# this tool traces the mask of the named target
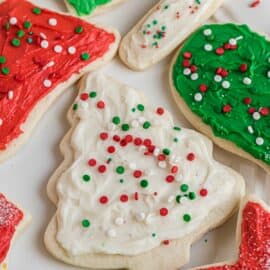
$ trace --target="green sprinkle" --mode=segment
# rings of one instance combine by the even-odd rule
[[[157,20],[153,20],[153,25],[157,25],[158,21]]]
[[[170,155],[170,151],[171,153],[170,149],[166,148],[164,149],[163,150],[163,154],[168,155]]]
[[[89,93],[89,97],[91,98],[95,98],[97,95],[97,93],[93,91]]]
[[[76,111],[78,108],[78,104],[75,103],[73,106],[73,110]]]
[[[138,104],[137,109],[140,111],[144,111],[145,107],[144,109],[144,105],[140,104]]]
[[[20,40],[16,38],[14,38],[13,40],[12,38],[11,44],[15,47],[19,47],[20,45]]]
[[[184,214],[183,219],[185,222],[190,222],[191,218],[192,217],[188,214]]]
[[[17,35],[20,39],[21,38],[25,36],[25,32],[23,30],[19,30],[17,33]]]
[[[3,75],[7,75],[11,72],[10,71],[8,67],[3,67],[1,70],[1,71]]]
[[[119,181],[121,184],[124,183],[124,179],[120,179]]]
[[[215,38],[215,36],[213,35],[209,35],[211,36],[207,36],[206,39],[209,41],[213,41]]]
[[[176,144],[178,142],[178,138],[174,138],[173,140]]]
[[[42,13],[41,9],[37,7],[34,7],[32,10],[33,14],[34,14],[38,15]]]
[[[90,59],[90,57],[89,53],[85,52],[81,54],[81,59],[84,61],[86,61]]]
[[[120,124],[120,117],[116,116],[114,118],[113,116],[112,122],[116,125]]]
[[[30,21],[25,21],[24,24],[24,28],[28,29],[31,28],[32,24]]]
[[[146,129],[147,129],[151,127],[151,123],[147,121],[145,123],[144,121],[143,128]]]
[[[130,127],[129,126],[128,124],[123,124],[121,128],[122,128],[123,131],[128,131]]]
[[[152,233],[152,237],[155,238],[157,236],[156,233]]]
[[[147,180],[145,179],[144,179],[140,182],[140,186],[143,188],[147,188],[149,184]]]
[[[85,174],[85,176],[84,174],[82,178],[85,182],[89,182],[91,179],[91,177],[89,175]]]
[[[168,9],[169,7],[169,5],[165,5],[164,9]]]
[[[181,195],[177,195],[176,198],[176,202],[180,204],[181,202],[182,195],[181,197]]]
[[[193,192],[189,192],[188,196],[190,200],[194,200],[196,198],[196,194]]]
[[[135,112],[136,110],[136,108],[132,108],[132,110],[130,111]]]
[[[119,174],[123,174],[125,171],[124,167],[123,166],[119,166],[116,168],[116,172]]]
[[[10,24],[7,22],[5,25],[5,29],[7,32],[10,28]]]
[[[177,131],[181,131],[181,128],[176,126],[172,128]]]
[[[83,221],[82,219],[82,225],[85,229],[86,228],[90,227],[90,221],[88,219],[84,219]]]
[[[0,56],[0,64],[2,64],[6,63],[6,58],[4,56]]]
[[[84,30],[83,26],[77,26],[75,29],[75,33],[79,34],[83,32]]]
[[[180,188],[182,192],[187,192],[189,188],[190,187],[186,184],[182,184]]]
[[[33,43],[33,40],[30,36],[28,39],[27,37],[27,41],[30,45],[31,44]]]
[[[161,29],[163,31],[167,30],[166,29],[166,26],[162,26]]]

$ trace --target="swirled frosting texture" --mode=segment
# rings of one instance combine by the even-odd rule
[[[253,32],[245,25],[224,24],[226,25],[207,25],[202,27],[189,38],[181,49],[173,68],[173,80],[176,90],[189,107],[191,111],[200,117],[205,123],[211,127],[215,135],[232,142],[256,158],[270,165],[270,116],[269,112],[270,106],[270,46],[269,42],[265,37]]]
[[[211,211],[217,210],[225,216],[235,207],[242,192],[237,174],[213,160],[212,153],[212,144],[203,136],[191,130],[175,127],[171,115],[162,107],[154,108],[149,105],[141,93],[100,74],[91,74],[85,81],[71,112],[71,117],[74,124],[71,135],[68,140],[73,156],[72,164],[62,174],[58,180],[57,193],[59,198],[57,214],[58,227],[57,242],[72,256],[93,253],[135,255],[143,253],[170,241],[184,237],[201,229],[201,224],[207,221]]]

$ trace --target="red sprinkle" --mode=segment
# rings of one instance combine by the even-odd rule
[[[191,65],[190,69],[192,73],[196,72],[198,68],[196,67],[198,66],[192,65]]]
[[[221,47],[216,49],[216,54],[219,55],[223,55],[224,53],[224,49]]]
[[[241,64],[240,67],[240,71],[244,73],[245,72],[247,71],[248,67],[248,65],[244,63],[245,64]]]
[[[202,83],[199,87],[199,90],[202,92],[206,92],[208,89],[207,85],[203,84]]]
[[[232,108],[231,105],[228,104],[223,107],[223,112],[226,113],[231,112]]]
[[[107,149],[108,153],[112,154],[113,153],[114,153],[116,149],[115,148],[114,146],[109,146]]]
[[[191,66],[190,60],[186,59],[185,60],[184,59],[182,63],[183,67],[187,67],[186,68]]]
[[[269,109],[265,107],[261,108],[260,111],[261,115],[266,116],[269,114]]]
[[[192,57],[192,53],[190,52],[184,52],[183,54],[184,58],[189,59],[193,58]]]
[[[120,136],[116,135],[114,135],[113,138],[114,141],[119,142],[121,140]]]
[[[195,154],[193,153],[189,153],[187,156],[187,160],[192,161],[195,159]]]
[[[98,168],[98,170],[100,173],[104,173],[106,170],[106,166],[104,165],[100,165]]]
[[[126,135],[125,138],[126,142],[129,143],[133,141],[133,139],[132,135]]]
[[[139,200],[139,196],[138,192],[135,192],[134,197],[137,202]]]
[[[160,215],[164,217],[168,215],[168,211],[169,212],[167,208],[161,208],[160,211]]]
[[[80,96],[80,99],[84,101],[86,101],[89,97],[90,96],[86,93],[82,93]]]
[[[102,198],[101,196],[99,200],[101,204],[105,204],[108,203],[109,200],[107,196],[102,196]]]
[[[140,178],[142,175],[142,171],[138,170],[135,170],[133,174],[134,177],[136,178]]]
[[[161,161],[162,161],[166,160],[166,155],[164,154],[159,154],[158,156],[158,160]]]
[[[256,110],[256,109],[252,107],[248,109],[248,111],[251,115],[252,114],[257,111]]]
[[[108,133],[104,132],[100,133],[100,139],[103,140],[107,140],[108,138]]]
[[[144,146],[146,146],[147,147],[152,145],[152,141],[149,139],[145,139],[143,142]]]
[[[208,195],[208,190],[204,188],[200,190],[200,196],[205,197]]]
[[[168,175],[166,178],[166,182],[171,183],[175,180],[175,177],[172,175]]]
[[[164,240],[163,243],[165,245],[169,245],[170,243],[170,241],[168,240]]]
[[[136,139],[135,137],[134,143],[136,146],[140,146],[143,142],[143,140],[142,139],[137,137]]]
[[[260,0],[257,0],[253,1],[250,5],[251,8],[255,8],[256,7],[261,3]]]
[[[124,203],[128,201],[128,195],[124,194],[120,196],[120,201]]]
[[[250,97],[247,97],[243,99],[243,103],[247,105],[251,104],[252,100]]]
[[[222,70],[220,75],[224,78],[228,76],[229,72],[226,70],[224,69]]]
[[[160,108],[157,108],[156,112],[158,113],[156,114],[163,115],[164,113],[164,109],[162,107],[158,107]]]
[[[91,159],[88,161],[88,165],[92,167],[96,165],[96,163],[97,163],[95,159]]]
[[[179,168],[177,167],[179,166],[174,165],[173,167],[172,165],[171,172],[171,173],[176,174],[177,173]]]
[[[105,107],[105,103],[103,101],[99,101],[97,104],[97,107],[100,109],[104,109]]]

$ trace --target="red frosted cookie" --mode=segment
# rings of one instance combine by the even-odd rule
[[[6,263],[5,261],[12,242],[14,240],[14,236],[29,222],[29,218],[27,214],[23,213],[23,211],[19,209],[12,203],[7,200],[5,196],[1,193],[0,194],[0,267],[4,267],[2,268],[5,269]]]
[[[215,265],[196,268],[196,269],[219,270],[265,270],[270,269],[270,250],[269,246],[270,242],[270,213],[269,208],[262,202],[257,200],[252,197],[248,197],[243,205],[242,212],[239,216],[238,228],[237,237],[240,244],[239,253],[238,259],[234,262],[227,262]]]
[[[14,153],[20,145],[26,141],[35,125],[49,106],[63,90],[76,81],[83,73],[95,69],[113,57],[119,41],[119,35],[116,31],[99,27],[76,18],[37,7],[27,1],[21,0],[19,6],[17,0],[0,1],[0,126],[0,162]]]

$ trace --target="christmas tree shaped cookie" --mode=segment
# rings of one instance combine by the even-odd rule
[[[82,16],[90,16],[95,15],[101,13],[108,8],[109,8],[120,3],[125,0],[64,0],[67,6],[71,13],[75,15]]]
[[[144,70],[158,62],[168,55],[184,41],[191,33],[214,13],[218,7],[222,4],[223,0],[160,0],[157,5],[152,8],[124,38],[120,46],[120,56],[124,63],[132,69],[137,70]]]
[[[8,0],[0,2],[0,129],[0,162],[17,150],[20,145],[26,141],[35,125],[49,106],[65,89],[79,78],[83,73],[95,69],[112,58],[117,48],[119,36],[116,31],[98,27],[73,17],[67,16],[34,6],[29,2],[22,0],[18,6],[18,0]]]
[[[270,90],[270,43],[265,37],[251,31],[248,26],[244,25],[224,24],[226,25],[207,25],[202,27],[189,38],[179,52],[173,62],[171,74],[172,90],[177,103],[184,114],[196,128],[206,134],[216,143],[223,148],[257,163],[270,173]]]
[[[205,269],[210,270],[245,270],[243,269],[252,270],[265,270],[270,269],[270,252],[269,248],[270,238],[270,210],[268,206],[251,195],[250,197],[246,198],[245,202],[243,203],[242,210],[239,215],[237,234],[237,238],[239,245],[239,255],[238,259],[234,262],[228,262],[222,263],[215,265],[207,266],[196,268],[201,270]]]
[[[153,108],[141,93],[104,75],[95,73],[81,80],[80,92],[68,115],[72,128],[64,139],[61,147],[65,160],[50,180],[48,188],[50,198],[57,204],[57,211],[45,234],[45,242],[47,249],[57,258],[72,265],[96,269],[121,269],[144,270],[155,269],[160,270],[177,269],[188,261],[190,245],[207,231],[225,221],[238,205],[244,191],[244,182],[239,174],[215,161],[212,156],[212,144],[207,138],[194,131],[175,126],[170,113],[161,107]]]
[[[0,270],[7,270],[7,261],[6,263],[8,253],[12,243],[14,239],[23,229],[30,221],[30,217],[16,206],[12,203],[8,201],[4,195],[0,193]]]

